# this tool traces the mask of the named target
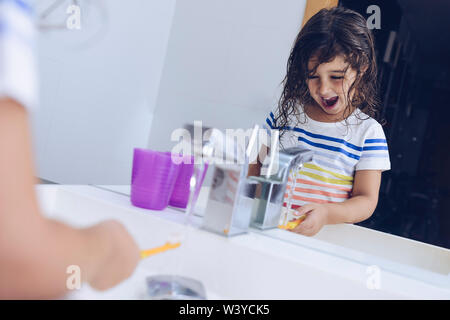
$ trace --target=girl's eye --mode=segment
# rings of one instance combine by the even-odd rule
[[[331,76],[332,79],[342,79],[345,77],[341,76]],[[308,76],[308,79],[318,79],[318,76]]]

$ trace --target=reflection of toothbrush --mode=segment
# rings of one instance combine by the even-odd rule
[[[279,228],[284,229],[290,230],[293,229],[299,225],[306,217],[306,215],[303,215],[297,219],[287,222],[286,225],[279,225]]]

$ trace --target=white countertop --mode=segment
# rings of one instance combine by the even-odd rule
[[[102,186],[38,185],[37,189],[43,210],[49,216],[75,226],[87,226],[102,220],[112,218],[120,220],[130,231],[142,249],[163,244],[171,232],[181,231],[189,234],[181,248],[143,260],[132,277],[115,288],[101,294],[85,286],[81,291],[72,293],[71,298],[124,298],[135,299],[142,298],[145,290],[145,277],[153,274],[174,273],[201,280],[207,290],[208,298],[233,299],[420,299],[450,299],[450,277],[448,273],[450,257],[449,250],[351,225],[326,226],[316,237],[307,237],[276,229],[265,231],[253,230],[249,233],[228,238],[199,229],[202,219],[197,216],[193,217],[194,228],[186,228],[181,223],[184,214],[178,209],[168,208],[162,211],[154,211],[137,208],[131,205],[129,198],[129,186]],[[371,285],[377,275],[376,288]],[[375,275],[373,270],[381,272]]]

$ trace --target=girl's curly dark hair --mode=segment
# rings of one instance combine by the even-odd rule
[[[354,106],[360,109],[367,115],[378,120],[379,114],[377,110],[378,100],[377,69],[373,35],[367,27],[365,18],[353,10],[339,7],[329,9],[323,9],[309,19],[299,33],[292,48],[287,64],[287,73],[282,82],[283,90],[279,100],[275,122],[280,130],[280,138],[285,131],[284,127],[289,125],[290,116],[299,114],[298,105],[306,105],[314,102],[309,93],[307,82],[308,76],[314,73],[319,64],[329,62],[339,55],[343,55],[349,66],[357,72],[356,78],[349,89],[348,93],[355,89],[353,98],[347,97],[348,104],[346,114],[350,114],[350,110]],[[313,70],[308,70],[308,63],[311,57],[317,58],[317,64]]]

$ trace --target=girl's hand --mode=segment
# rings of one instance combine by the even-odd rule
[[[306,219],[296,227],[290,230],[290,231],[304,235],[308,236],[312,236],[319,232],[322,227],[327,223],[328,209],[325,205],[321,204],[314,203],[310,203],[303,206],[297,210],[299,216],[306,215]]]
[[[102,251],[105,255],[100,264],[96,273],[91,278],[89,282],[92,287],[98,290],[106,290],[116,285],[130,276],[134,271],[140,259],[140,251],[134,240],[122,224],[113,220],[107,220],[86,230],[94,233],[97,237],[101,237]]]

